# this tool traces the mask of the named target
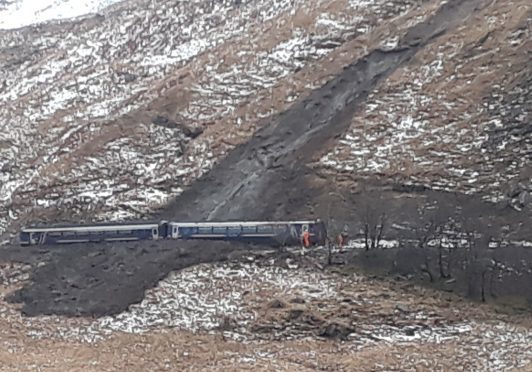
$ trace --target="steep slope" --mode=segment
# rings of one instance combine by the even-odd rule
[[[261,27],[254,28],[248,46],[256,48],[257,58],[235,59],[234,54],[247,49],[241,45],[234,51],[216,47],[160,81],[146,96],[159,92],[162,96],[149,100],[147,106],[120,117],[129,106],[121,101],[114,121],[90,119],[68,129],[68,121],[85,114],[92,106],[82,105],[60,120],[57,116],[3,133],[17,140],[5,141],[3,176],[8,180],[2,184],[6,220],[18,218],[17,223],[38,218],[83,218],[142,216],[185,188],[221,158],[217,166],[167,207],[161,216],[176,219],[284,218],[308,216],[334,216],[340,226],[347,222],[356,234],[352,213],[371,195],[356,191],[348,202],[340,203],[330,194],[341,189],[355,191],[367,175],[381,179],[374,189],[382,191],[391,226],[417,222],[416,212],[428,199],[422,194],[398,198],[389,186],[409,186],[420,177],[396,164],[407,162],[406,156],[430,157],[413,168],[432,176],[426,186],[438,190],[437,171],[445,166],[444,171],[469,177],[478,165],[487,167],[481,177],[468,179],[476,194],[451,198],[447,192],[440,193],[451,209],[489,197],[499,189],[493,178],[505,176],[509,180],[519,172],[525,176],[530,144],[527,129],[528,96],[519,96],[521,113],[515,115],[523,123],[509,139],[521,145],[512,149],[523,155],[512,159],[512,151],[503,151],[503,159],[517,165],[498,175],[490,173],[498,152],[488,149],[488,141],[474,146],[475,136],[482,136],[489,125],[482,121],[486,113],[479,104],[490,94],[470,95],[465,108],[479,115],[445,112],[451,125],[437,117],[425,118],[420,126],[413,118],[426,115],[428,103],[441,104],[440,109],[459,104],[463,100],[441,95],[423,100],[419,91],[413,102],[424,102],[421,108],[407,113],[403,93],[415,88],[423,92],[440,92],[432,85],[454,79],[454,57],[442,77],[431,70],[432,58],[446,48],[456,49],[461,62],[456,76],[476,68],[477,40],[496,43],[509,37],[509,42],[499,42],[506,53],[498,54],[491,61],[525,63],[527,39],[520,30],[526,25],[529,6],[524,2],[516,8],[495,1],[485,6],[481,0],[425,4],[361,35],[340,32],[342,43],[319,60],[316,46],[306,59],[285,58],[286,64],[279,63],[279,49],[265,44]],[[90,291],[77,295],[74,308],[50,298],[46,280],[38,280],[28,298],[43,297],[38,302],[29,302],[30,313],[48,312],[61,307],[61,312],[92,313],[95,302]],[[512,240],[530,239],[528,215],[479,204],[474,208],[492,223],[514,224]],[[154,259],[165,267],[161,272],[137,276],[139,290],[124,294],[112,307],[114,312],[139,299],[139,293],[171,271],[166,253]],[[72,280],[81,288],[93,287],[92,277],[106,274],[91,266],[92,256],[84,251],[78,258],[80,268]],[[399,172],[370,171],[354,167],[360,159],[365,164],[391,163]],[[320,7],[307,8],[301,3],[302,11],[312,15],[308,32],[324,22]],[[487,18],[493,25],[492,39],[484,37],[487,31],[466,33],[468,25],[484,25]],[[61,278],[73,275],[50,275],[62,292],[77,291]],[[366,131],[357,129],[361,114],[367,122],[376,112],[383,114]],[[438,160],[458,151],[467,151],[450,165],[439,165]],[[434,128],[447,145],[434,152]],[[383,9],[369,6],[366,10],[390,17],[388,2]],[[512,80],[517,88],[527,84],[517,74],[505,87],[512,90]],[[336,145],[336,139],[348,129],[368,138],[361,140],[350,133]],[[265,59],[271,63],[261,70],[270,80],[258,76],[257,64]],[[284,24],[293,16],[281,9],[276,22]],[[421,80],[412,88],[413,74],[437,80],[433,83]],[[446,186],[445,191],[472,192],[455,181],[459,187]],[[327,4],[330,14],[346,14],[342,8]],[[32,147],[23,144],[40,133],[44,136]],[[240,82],[239,89],[227,90],[234,76]],[[263,114],[286,108],[285,112],[265,119]],[[117,291],[123,279],[105,283]],[[23,106],[24,95],[18,105],[2,107],[7,111]],[[477,120],[468,126],[459,121],[465,117]],[[352,152],[346,145],[351,138],[357,139]],[[85,26],[104,21],[91,19],[80,23]],[[403,126],[394,115],[407,115]],[[197,121],[182,118],[194,111]],[[143,105],[143,96],[138,95],[134,105]],[[461,85],[453,84],[445,91],[451,93]],[[184,89],[189,89],[186,104],[182,102]],[[501,106],[513,97],[510,93],[501,100]],[[142,258],[128,263],[142,267]],[[295,96],[308,93],[307,97],[293,102]],[[526,64],[518,72],[529,75]],[[30,120],[25,115],[18,115],[18,121]],[[393,105],[404,105],[387,114]],[[23,81],[12,82],[21,90]],[[272,53],[260,55],[261,47]],[[35,115],[46,116],[41,107]],[[481,75],[476,85],[487,80]],[[15,87],[5,94],[17,94]],[[412,128],[400,132],[406,123]],[[232,28],[243,18],[235,18]],[[58,79],[58,89],[66,82]],[[492,104],[489,113],[498,112]],[[195,72],[205,67],[204,75]],[[138,81],[154,82],[148,77]],[[492,58],[488,52],[479,56]],[[51,142],[56,150],[49,152]],[[211,39],[214,33],[204,33]]]
[[[265,218],[272,215],[281,216],[289,214],[291,209],[302,213],[308,209],[303,207],[312,202],[312,196],[303,195],[306,189],[297,188],[307,182],[301,178],[308,172],[305,168],[319,153],[322,144],[331,140],[345,130],[359,103],[378,85],[402,64],[407,61],[435,38],[463,21],[479,3],[471,2],[451,2],[444,5],[430,18],[411,28],[396,41],[397,46],[389,50],[375,49],[344,68],[341,73],[321,87],[315,90],[305,99],[295,104],[288,110],[275,117],[246,144],[236,149],[206,177],[200,181],[198,186],[184,193],[176,202],[176,208],[167,215],[177,214],[177,218],[207,218],[211,219],[230,218]],[[236,177],[228,169],[233,169],[240,174]]]
[[[439,190],[476,195],[492,202],[509,201],[523,192],[532,192],[532,128],[531,123],[532,99],[530,53],[532,46],[530,31],[531,10],[526,2],[514,2],[506,4],[495,3],[478,12],[469,22],[443,36],[417,54],[415,60],[395,72],[384,84],[374,91],[352,119],[349,131],[321,161],[326,167],[337,174],[354,179],[377,176],[399,183]]]
[[[377,43],[374,50],[356,59],[322,87],[316,89],[306,98],[295,103],[286,111],[267,121],[263,121],[262,126],[248,142],[238,146],[167,208],[162,217],[176,219],[276,218],[304,217],[314,214],[323,216],[331,204],[329,193],[338,187],[320,178],[307,166],[329,148],[323,144],[331,143],[348,128],[361,103],[375,87],[382,87],[397,69],[407,65],[415,55],[445,35],[453,35],[455,29],[470,17],[475,8],[485,4],[481,1],[457,1],[445,4],[415,26],[403,30],[395,48],[383,50]],[[128,269],[117,274],[116,280],[94,281],[94,277],[107,277],[108,273],[103,267],[93,267],[93,255],[89,250],[77,253],[76,270],[72,271],[67,265],[54,265],[53,271],[63,271],[52,275],[46,270],[38,270],[39,277],[32,286],[22,291],[21,298],[26,300],[26,312],[33,314],[55,312],[71,314],[83,314],[115,312],[125,308],[133,301],[137,301],[144,288],[151,286],[171,270],[174,257],[163,252],[153,257],[140,254],[133,260],[109,249],[110,259],[127,263]],[[426,197],[410,197],[398,203],[391,194],[386,204],[391,224],[416,221],[411,212],[425,202]],[[335,218],[345,223],[353,223],[352,203],[344,203],[334,209]],[[123,273],[143,272],[142,265],[161,263],[161,271],[128,276]],[[509,221],[520,221],[518,216],[495,210],[485,214]],[[95,301],[92,296],[109,292],[118,294],[110,300]],[[139,283],[138,290],[121,293],[120,288],[125,283]],[[59,300],[49,291],[51,287],[63,294]],[[529,234],[526,223],[521,220],[519,229]],[[113,178],[96,179],[97,184],[112,182]],[[169,167],[153,167],[154,172],[160,171],[167,172]],[[464,199],[449,200],[457,205],[468,201]],[[212,141],[222,141],[227,137],[217,136]],[[364,194],[355,194],[360,200],[368,197]],[[149,182],[154,182],[148,175],[141,175]],[[499,3],[492,3],[492,7],[498,9]],[[101,169],[109,171],[105,162]],[[93,291],[88,289],[96,286],[100,289]],[[106,290],[102,292],[102,282]]]
[[[380,1],[369,2],[345,1],[326,2],[286,1],[164,2],[156,5],[148,1],[126,2],[87,19],[62,25],[45,25],[13,31],[0,32],[1,70],[0,116],[2,125],[0,169],[1,229],[14,222],[13,229],[29,220],[80,219],[115,219],[140,217],[161,206],[207,170],[233,146],[249,137],[262,119],[284,108],[310,89],[322,85],[332,71],[303,70],[305,66],[320,60],[348,40],[363,37],[357,47],[363,53],[373,29],[381,21],[405,14],[406,27],[421,20],[435,8],[434,3],[407,14],[418,2]],[[352,57],[352,50],[344,51],[344,61]],[[301,78],[293,79],[298,70]]]
[[[128,2],[86,19],[0,33],[1,72],[0,111],[0,224],[11,231],[28,221],[115,219],[148,216],[190,219],[325,217],[333,234],[345,223],[357,234],[364,205],[385,208],[391,228],[390,239],[403,238],[428,222],[417,215],[434,199],[449,208],[463,211],[473,206],[474,213],[464,215],[475,223],[480,215],[488,229],[504,223],[515,235],[474,263],[496,263],[497,271],[474,265],[475,275],[491,280],[485,291],[495,292],[500,278],[505,278],[502,295],[530,290],[530,210],[519,200],[529,187],[530,139],[530,5],[525,0],[513,2],[473,0],[433,1],[258,1]],[[327,266],[326,250],[317,250],[305,255],[259,251],[235,255],[233,244],[159,242],[22,248],[8,244],[0,250],[0,331],[0,356],[6,369],[28,364],[37,368],[102,370],[136,366],[145,369],[213,369],[314,370],[318,368],[353,370],[454,369],[458,366],[475,370],[527,369],[530,365],[530,318],[528,313],[507,315],[484,304],[473,304],[448,293],[421,288],[404,280],[430,268],[418,249],[413,255],[382,249],[377,252],[397,265],[407,263],[413,270],[382,280]],[[186,266],[214,260],[230,261],[182,269]],[[456,275],[443,284],[461,282]]]

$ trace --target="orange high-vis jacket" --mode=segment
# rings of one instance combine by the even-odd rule
[[[337,239],[337,243],[339,247],[342,247],[344,243],[344,238],[342,234],[338,234]]]
[[[308,231],[304,231],[302,237],[304,247],[307,247],[307,249],[310,245],[310,235]]]

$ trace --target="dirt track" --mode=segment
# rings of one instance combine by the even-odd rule
[[[486,2],[482,0],[450,1],[431,19],[412,28],[393,51],[374,50],[345,68],[342,73],[285,112],[274,117],[247,143],[235,149],[209,173],[193,185],[162,213],[162,217],[180,220],[290,218],[326,214],[327,205],[316,206],[316,200],[326,201],[333,190],[330,182],[319,178],[306,166],[327,149],[328,143],[347,129],[351,117],[368,93],[402,64],[412,58],[419,49],[463,21]],[[24,302],[23,312],[29,315],[47,314],[86,315],[101,315],[121,312],[130,304],[140,301],[146,288],[150,288],[172,270],[198,263],[222,259],[235,249],[228,244],[202,243],[180,244],[181,250],[176,249],[174,241],[154,244],[117,245],[101,247],[62,247],[52,253],[45,253],[47,264],[35,269],[29,285],[13,296],[13,300]],[[35,252],[15,250],[2,251],[2,260],[28,261]],[[338,215],[347,215],[351,205],[344,204],[338,211]]]

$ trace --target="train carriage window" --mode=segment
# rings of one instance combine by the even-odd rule
[[[272,233],[273,231],[273,227],[270,225],[267,225],[263,226],[259,226],[257,229],[259,233]]]
[[[208,234],[212,233],[212,227],[198,227],[198,233],[201,234]]]
[[[225,227],[213,227],[212,231],[213,231],[214,234],[225,234],[227,230],[227,228]]]
[[[238,226],[231,226],[227,228],[227,234],[231,236],[236,236],[240,235],[242,228]]]
[[[242,228],[242,232],[245,233],[249,234],[250,233],[256,233],[257,229],[257,227],[255,226],[243,226]]]

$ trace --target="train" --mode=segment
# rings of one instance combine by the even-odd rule
[[[172,239],[177,240],[189,240],[194,239],[235,241],[282,246],[299,244],[304,233],[308,232],[310,245],[324,245],[327,238],[327,231],[324,223],[318,219],[316,220],[286,221],[235,221],[213,222],[174,222],[168,221],[150,222],[146,221],[138,222],[85,225],[32,226],[23,228],[19,235],[19,241],[21,245],[41,245],[79,243],[125,241]]]

